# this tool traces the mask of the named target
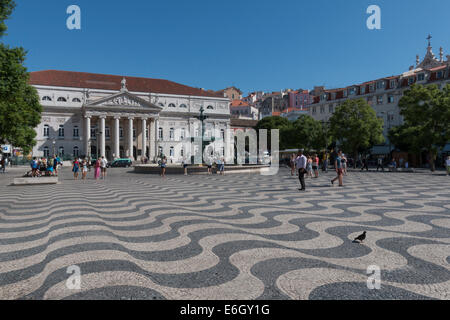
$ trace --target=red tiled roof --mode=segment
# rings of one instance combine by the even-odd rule
[[[444,65],[442,66],[441,66],[429,69],[429,71],[434,72],[432,71],[437,71],[442,70],[448,68],[446,67],[448,66]]]
[[[231,107],[249,106],[250,105],[246,102],[239,100],[233,100],[231,103]]]
[[[126,77],[126,84],[129,91],[136,92],[163,93],[166,94],[198,96],[217,97],[223,98],[223,96],[214,92],[204,90],[184,85],[167,80],[111,75],[67,71],[51,70],[30,72],[30,77],[29,84],[36,85],[64,87],[85,88],[119,91],[121,88],[121,80]]]

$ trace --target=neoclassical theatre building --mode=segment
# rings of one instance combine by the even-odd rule
[[[201,137],[201,126],[198,117],[202,107],[207,118],[204,122],[205,126],[205,137],[210,137],[216,141],[213,152],[217,156],[227,156],[228,137],[225,133],[230,131],[230,100],[214,92],[187,86],[166,80],[63,71],[47,70],[30,73],[30,82],[37,90],[43,107],[42,120],[37,129],[37,144],[33,150],[33,156],[50,156],[56,153],[64,158],[79,156],[104,156],[110,160],[117,158],[131,158],[138,161],[145,155],[151,162],[163,153],[172,163],[180,163],[183,159],[199,152],[198,147],[186,150],[190,145],[190,137]]]

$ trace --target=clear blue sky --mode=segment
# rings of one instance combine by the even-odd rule
[[[444,0],[276,0],[130,0],[126,1],[98,0],[17,0],[18,6],[8,22],[8,35],[1,40],[13,46],[22,46],[29,51],[26,64],[30,71],[57,69],[166,79],[197,87],[216,90],[233,85],[242,89],[245,93],[255,90],[273,91],[288,88],[312,89],[315,84],[329,87],[341,87],[403,72],[414,63],[416,54],[425,55],[426,37],[431,32],[434,52],[438,56],[440,46],[444,46],[444,55],[450,54],[450,1]],[[82,12],[82,31],[71,31],[66,28],[66,8],[72,4],[80,5]],[[366,26],[366,8],[372,4],[380,5],[382,15],[382,29],[370,31]]]

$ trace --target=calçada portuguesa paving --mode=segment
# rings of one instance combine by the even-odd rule
[[[92,171],[86,181],[74,181],[69,168],[64,168],[60,176],[61,184],[44,186],[8,186],[25,169],[14,168],[0,177],[0,299],[309,299],[450,299],[450,178],[442,173],[432,175],[428,172],[412,173],[351,172],[345,179],[346,188],[331,187],[330,179],[335,175],[330,172],[317,179],[307,179],[307,192],[299,193],[298,179],[282,167],[278,175],[238,174],[203,176],[168,176],[164,179],[154,175],[140,175],[132,173],[132,169],[110,169],[106,181],[94,181]],[[368,266],[378,266],[380,271],[380,289],[368,289]],[[70,286],[72,273],[70,266],[79,267],[80,275],[79,289]],[[352,240],[366,230],[367,238],[361,245]]]

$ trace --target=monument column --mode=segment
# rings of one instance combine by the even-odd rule
[[[114,145],[113,143],[114,157],[117,158],[115,159],[120,158],[120,126],[119,122],[120,120],[120,116],[116,115],[114,117]]]
[[[133,156],[133,148],[134,144],[133,135],[133,117],[129,117],[128,120],[128,150],[129,158],[133,160],[135,160]]]
[[[100,156],[102,157],[106,157],[105,146],[105,123],[106,115],[102,115],[98,118],[100,118]]]

